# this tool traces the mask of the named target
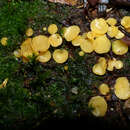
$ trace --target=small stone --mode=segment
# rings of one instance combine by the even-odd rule
[[[78,94],[78,89],[79,88],[75,87],[73,88],[72,88],[71,92],[74,94]]]

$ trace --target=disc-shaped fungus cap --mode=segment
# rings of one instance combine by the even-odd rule
[[[49,50],[48,50],[45,52],[40,53],[36,59],[37,60],[40,62],[44,63],[48,62],[51,58],[51,54]]]
[[[116,60],[114,57],[113,59],[109,59],[108,62],[107,70],[112,71],[114,70],[114,66],[116,69],[120,69],[123,68],[123,62],[119,60]]]
[[[116,81],[116,82],[114,86],[114,91],[116,96],[120,99],[124,100],[129,98],[130,96],[130,84],[127,78],[125,77],[119,77]]]
[[[125,36],[124,33],[122,33],[119,29],[115,37],[117,39],[121,39]]]
[[[94,96],[96,97],[92,97],[89,102],[88,106],[93,109],[91,110],[93,111],[91,111],[93,115],[97,117],[101,117],[105,116],[105,115],[107,111],[107,102],[106,101],[103,97],[99,96]]]
[[[93,42],[93,46],[96,53],[101,54],[109,52],[109,51],[111,48],[111,44],[110,40],[105,36],[107,35],[102,35],[104,36],[97,37]]]
[[[95,19],[91,22],[90,26],[92,31],[98,34],[105,34],[106,33],[108,29],[108,25],[104,19],[102,18],[98,18],[100,19]]]
[[[130,16],[124,16],[122,20],[121,21],[121,25],[125,27],[126,28],[130,28]]]
[[[18,49],[13,52],[14,56],[18,58],[21,57],[21,51],[22,50]]]
[[[93,45],[92,41],[91,41],[87,39],[83,39],[79,42],[81,42],[80,45],[81,50],[85,52],[85,53],[89,53],[93,52],[94,48],[93,50]]]
[[[25,40],[20,47],[21,49],[21,56],[26,57],[26,58],[33,55],[33,51],[31,46],[32,42],[32,40],[33,39],[29,38]]]
[[[92,69],[93,73],[97,75],[104,75],[106,73],[107,63],[105,58],[104,57],[100,57],[97,64],[94,65]]]
[[[53,59],[58,63],[63,63],[67,61],[68,57],[68,51],[64,49],[56,49],[53,53]]]
[[[8,37],[7,39],[7,37],[3,37],[1,40],[1,44],[4,46],[8,45],[7,44]]]
[[[128,45],[124,43],[124,42],[120,40],[117,40],[113,42],[112,45],[112,49],[113,53],[115,53],[117,55],[123,55],[128,52]]]
[[[63,40],[62,41],[62,37],[58,34],[52,34],[49,38],[49,43],[50,43],[52,47],[57,47],[61,45]]]
[[[39,36],[35,36],[32,40],[32,47],[35,53],[42,52],[44,52],[48,50],[50,46],[50,44],[48,40],[48,37],[43,35],[37,35]]]
[[[66,41],[71,41],[75,39],[79,34],[80,32],[80,28],[78,26],[74,25],[71,25],[73,26],[65,27],[63,29],[63,37],[64,37]]]
[[[29,37],[33,35],[33,29],[32,28],[28,28],[26,31],[26,35]]]
[[[82,40],[83,39],[85,39],[80,35],[79,35],[73,40],[72,41],[72,45],[75,46],[80,46],[80,44]]]
[[[112,38],[116,36],[117,36],[118,32],[118,27],[114,26],[112,26],[108,27],[108,29],[107,34]]]
[[[99,90],[102,95],[107,95],[108,94],[110,90],[108,85],[104,83],[99,86]]]
[[[48,28],[48,30],[49,34],[53,34],[57,33],[58,29],[57,25],[55,24],[50,24]]]
[[[106,21],[109,25],[114,26],[117,22],[118,21],[114,18],[108,18]]]

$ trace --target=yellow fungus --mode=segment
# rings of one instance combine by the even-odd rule
[[[1,40],[1,44],[4,46],[8,45],[7,44],[8,37],[7,39],[7,37],[3,37]]]
[[[108,27],[108,29],[107,34],[112,38],[116,36],[117,36],[118,32],[118,27],[114,26],[112,26]]]
[[[50,26],[49,24],[48,31],[50,34],[54,34],[57,33],[58,29],[58,28],[56,24],[51,24]]]
[[[114,37],[117,39],[121,39],[125,36],[124,33],[123,33],[119,30],[118,29],[117,35]]]
[[[124,100],[129,98],[130,96],[130,84],[127,78],[125,77],[119,77],[116,81],[116,82],[114,86],[114,91],[116,96],[120,99]]]
[[[111,48],[111,44],[110,40],[105,36],[107,35],[102,35],[104,36],[97,37],[93,42],[93,47],[96,53],[101,54],[109,52],[109,51]]]
[[[40,62],[44,63],[48,62],[51,58],[51,54],[49,50],[48,50],[45,52],[40,53],[36,59],[37,60]]]
[[[2,88],[6,87],[8,80],[8,78],[7,78],[2,82],[4,83],[0,84],[0,88]]]
[[[127,53],[128,51],[128,45],[121,41],[121,40],[117,40],[113,42],[112,45],[112,49],[113,53],[115,53],[117,55],[123,55]]]
[[[18,49],[13,52],[14,56],[18,58],[21,57],[21,51],[22,50]]]
[[[108,94],[110,90],[108,85],[104,83],[99,86],[99,90],[102,95],[107,95]]]
[[[104,75],[106,73],[107,63],[105,58],[104,57],[100,57],[97,64],[94,65],[92,69],[93,73],[97,75]]]
[[[124,16],[122,20],[121,21],[121,25],[125,27],[126,28],[130,28],[130,16]]]
[[[117,22],[118,21],[114,18],[108,18],[106,21],[109,25],[114,26]]]
[[[43,35],[37,35],[39,36],[35,36],[32,40],[32,49],[33,49],[35,53],[42,52],[44,52],[48,50],[50,46],[50,44],[48,40],[48,37]]]
[[[33,35],[33,29],[32,28],[28,28],[26,31],[26,35],[29,37]]]
[[[79,34],[80,32],[80,28],[78,26],[74,25],[73,25],[69,27],[64,27],[63,30],[63,37],[64,37],[66,41],[71,41],[75,39]]]
[[[58,63],[63,63],[67,61],[68,57],[68,51],[64,49],[56,49],[53,53],[53,59]]]
[[[90,26],[92,31],[97,34],[105,34],[107,31],[108,30],[108,26],[106,22],[103,18],[98,18],[100,19],[95,19],[91,22]]]
[[[79,35],[73,40],[72,41],[72,45],[75,46],[80,46],[80,44],[83,38],[83,37]]]
[[[79,54],[79,56],[84,56],[85,55],[84,51],[80,51]]]
[[[103,97],[99,96],[94,96],[96,97],[92,97],[89,102],[88,106],[94,108],[92,110],[92,114],[97,117],[101,117],[105,116],[105,115],[107,111],[107,103],[105,99]]]
[[[46,31],[48,29],[45,27],[43,27],[43,31]]]
[[[64,66],[64,70],[68,71],[66,70],[68,70],[68,66],[66,66],[68,65]]]
[[[33,39],[29,38],[27,39],[22,43],[21,48],[21,54],[22,56],[27,58],[28,57],[33,55],[33,51],[31,46],[32,42],[32,40]]]
[[[49,38],[49,43],[50,43],[52,47],[57,47],[61,45],[62,43],[62,37],[58,34],[52,34]]]

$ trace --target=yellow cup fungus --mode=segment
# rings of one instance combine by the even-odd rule
[[[114,26],[112,26],[108,27],[108,29],[107,34],[112,38],[116,36],[117,36],[118,32],[118,27]]]
[[[76,25],[71,25],[73,26],[65,27],[63,29],[63,37],[64,37],[66,41],[71,41],[75,39],[79,34],[80,32],[80,28]]]
[[[91,31],[90,30],[87,34],[87,38],[91,40],[94,40],[95,36],[93,32]]]
[[[21,51],[22,50],[18,49],[13,52],[14,56],[18,58],[21,57]]]
[[[72,45],[75,46],[80,46],[80,44],[83,38],[81,35],[79,35],[73,40],[72,41]]]
[[[113,42],[112,45],[112,50],[114,54],[119,55],[123,55],[127,53],[128,51],[128,45],[124,43],[124,42],[120,40],[117,40]]]
[[[45,27],[43,27],[43,31],[46,31],[48,29]]]
[[[56,49],[53,53],[53,59],[58,63],[63,63],[67,61],[68,57],[68,51],[64,49]]]
[[[125,27],[126,28],[130,28],[130,16],[124,16],[122,20],[121,21],[121,25]]]
[[[111,44],[110,40],[105,36],[107,35],[102,35],[104,36],[97,37],[93,42],[93,47],[95,52],[99,54],[101,54],[109,52],[109,51],[111,48]]]
[[[130,96],[130,84],[127,78],[125,77],[119,77],[116,81],[116,82],[114,86],[114,91],[116,96],[120,99],[124,100],[129,98]]]
[[[65,72],[66,71],[68,71],[68,66],[66,64],[64,67]]]
[[[108,24],[106,22],[103,18],[98,18],[100,19],[94,19],[91,23],[90,25],[91,29],[94,33],[101,34],[105,34],[107,32],[108,28]]]
[[[110,90],[108,85],[104,83],[99,86],[99,90],[102,95],[107,95],[108,94]]]
[[[84,56],[85,55],[84,51],[79,51],[78,55],[79,53],[79,56]]]
[[[3,37],[1,40],[1,44],[4,46],[8,45],[7,44],[8,37],[7,39],[7,37]]]
[[[109,25],[114,26],[117,22],[118,21],[114,18],[108,18],[106,21]]]
[[[7,78],[2,82],[4,83],[0,84],[0,88],[2,88],[6,87],[7,81],[8,83],[8,78]]]
[[[52,47],[57,47],[61,45],[63,40],[62,41],[62,37],[58,34],[52,34],[49,38],[49,43],[50,43]]]
[[[97,64],[94,65],[92,69],[93,73],[95,73],[97,75],[104,75],[106,73],[107,63],[105,58],[104,57],[100,57]]]
[[[33,29],[32,28],[28,28],[26,31],[26,35],[29,37],[33,35]]]
[[[105,115],[107,111],[107,103],[105,99],[103,97],[99,96],[94,96],[96,97],[92,97],[89,102],[88,106],[91,108],[94,108],[92,110],[92,114],[97,117],[101,117],[105,116]]]
[[[36,59],[37,60],[40,62],[44,63],[48,62],[51,58],[51,54],[49,50],[48,50],[45,52],[40,53]]]
[[[30,56],[30,58],[33,54],[33,51],[31,46],[32,42],[32,39],[30,38],[28,38],[22,43],[21,48],[21,56],[26,57],[26,58]]]
[[[57,25],[55,24],[50,24],[48,28],[48,30],[49,34],[53,34],[57,33],[58,29]]]
[[[113,59],[109,59],[108,62],[107,70],[112,71],[114,70],[114,66],[116,69],[120,69],[123,68],[123,62],[119,60],[116,60],[114,57]]]
[[[37,35],[39,36],[35,36],[32,40],[32,47],[35,53],[36,51],[36,53],[39,52],[44,52],[48,50],[50,46],[50,44],[48,40],[48,37],[43,35]]]
[[[93,52],[93,45],[92,41],[91,41],[87,39],[83,39],[79,42],[81,42],[80,45],[81,50],[85,52],[85,53],[89,53]]]
[[[121,39],[125,36],[124,33],[123,33],[119,30],[118,29],[117,35],[114,37],[117,39]]]

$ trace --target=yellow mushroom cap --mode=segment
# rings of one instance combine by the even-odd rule
[[[50,44],[48,40],[48,37],[43,35],[37,35],[39,36],[35,36],[32,40],[32,47],[35,53],[36,51],[36,53],[39,52],[44,52],[48,50],[50,46]]]
[[[32,28],[28,28],[26,31],[26,35],[29,37],[33,35],[33,29]]]
[[[72,41],[72,45],[75,46],[80,46],[80,44],[83,38],[81,35],[79,35],[73,40]]]
[[[113,53],[115,53],[117,55],[123,55],[128,52],[128,45],[121,41],[121,40],[117,40],[113,42],[112,45],[112,49]]]
[[[37,60],[40,62],[44,63],[48,62],[51,58],[51,54],[49,50],[48,50],[45,52],[40,53],[36,59]]]
[[[63,30],[63,36],[66,40],[67,41],[71,41],[75,39],[79,34],[80,32],[80,28],[78,26],[74,25],[73,25],[69,27],[64,27]]]
[[[50,26],[49,24],[48,31],[50,34],[55,34],[58,30],[58,28],[56,24],[51,24]]]
[[[130,28],[130,16],[124,16],[122,20],[121,21],[121,25],[125,27],[126,28]]]
[[[21,57],[21,51],[22,50],[18,49],[13,52],[14,56],[18,58]]]
[[[108,62],[107,70],[109,71],[113,71],[115,66],[116,60],[114,57],[113,59],[109,59]]]
[[[91,31],[90,30],[87,34],[87,38],[91,40],[94,40],[95,37],[93,32]]]
[[[58,34],[53,34],[49,37],[49,41],[52,47],[57,47],[61,45],[63,40],[62,41],[62,37]]]
[[[32,40],[33,39],[29,38],[25,40],[20,47],[21,47],[21,56],[28,58],[26,57],[31,56],[33,55],[33,51],[31,46],[32,42]]]
[[[46,31],[48,29],[45,27],[43,27],[43,31]]]
[[[115,85],[114,86],[114,90],[115,94],[119,99],[123,99],[124,100],[129,98],[130,96],[130,84],[127,78],[125,77],[119,77],[116,81]]]
[[[105,34],[107,32],[108,28],[108,26],[106,22],[103,18],[98,18],[100,19],[96,19],[91,22],[90,26],[92,31],[98,34]]]
[[[7,37],[3,37],[1,40],[1,44],[4,46],[8,45],[7,44],[8,37],[7,39]]]
[[[104,36],[97,37],[93,42],[93,46],[96,53],[101,54],[109,52],[109,51],[111,48],[111,44],[110,40],[105,36],[107,35],[102,35]]]
[[[67,61],[68,57],[68,51],[64,49],[56,49],[53,53],[53,59],[58,63],[63,63]]]
[[[68,66],[66,66],[68,65],[64,66],[64,70],[68,71],[66,70],[68,70]]]
[[[95,73],[97,75],[104,75],[106,73],[107,63],[105,58],[104,57],[100,57],[97,64],[94,65],[92,69],[93,73]]]
[[[101,117],[105,116],[105,115],[107,111],[107,103],[105,99],[103,97],[99,96],[94,96],[96,97],[92,97],[89,102],[88,106],[93,108],[92,113],[93,115],[97,117]]]
[[[8,78],[7,78],[2,82],[4,83],[0,84],[0,88],[2,88],[6,87],[7,81],[8,83]]]
[[[108,85],[104,83],[99,86],[99,90],[102,95],[107,95],[107,92],[108,94],[110,90]]]
[[[87,39],[83,39],[79,42],[81,42],[80,45],[81,50],[85,52],[85,53],[89,53],[93,52],[94,48],[93,50],[93,45],[92,41],[91,41]]]
[[[119,60],[117,60],[115,64],[115,68],[118,69],[124,68],[123,67],[123,62]]]
[[[80,51],[79,54],[79,56],[84,56],[85,52],[84,54],[84,51]]]
[[[117,39],[121,39],[125,36],[124,33],[122,33],[119,29],[115,37]]]
[[[108,18],[106,21],[109,25],[114,26],[117,22],[118,21],[114,18]]]
[[[112,38],[116,36],[117,36],[118,32],[118,27],[114,26],[112,26],[108,27],[108,29],[107,34]]]

